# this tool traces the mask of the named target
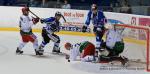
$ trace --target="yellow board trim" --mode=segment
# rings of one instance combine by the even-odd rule
[[[83,36],[94,37],[94,34],[90,33],[74,32],[70,31],[61,31],[58,33],[57,34],[71,35],[79,36]],[[125,43],[126,42],[138,44],[142,45],[146,45],[146,41],[144,40],[139,40],[128,38],[124,38]],[[14,26],[14,28],[10,27],[3,27],[5,28],[0,28],[0,31],[19,31],[19,28],[15,28]],[[33,29],[33,32],[41,33],[41,29]],[[105,36],[104,37],[105,39]]]

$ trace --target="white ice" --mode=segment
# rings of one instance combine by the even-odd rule
[[[51,42],[44,48],[46,52],[44,57],[39,57],[35,56],[34,50],[31,43],[29,43],[23,48],[24,54],[22,55],[16,55],[15,52],[16,48],[21,40],[21,38],[19,34],[19,32],[13,32],[1,31],[0,34],[0,74],[150,74],[144,70],[140,70],[124,69],[121,67],[116,70],[102,70],[103,67],[106,67],[107,64],[96,64],[92,63],[74,62],[68,62],[66,61],[64,56],[56,55],[51,54],[53,43],[54,42]],[[61,44],[60,44],[62,53],[63,52],[66,52],[67,54],[67,51],[65,51],[63,45],[65,42],[69,42],[74,43],[83,41],[87,40],[92,42],[95,43],[95,38],[93,37],[78,36],[64,35],[60,35],[61,40]],[[40,44],[42,40],[41,34],[39,33],[35,33],[37,36]],[[111,67],[110,65],[108,68]]]

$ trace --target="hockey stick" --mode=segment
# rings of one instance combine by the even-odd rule
[[[39,16],[38,16],[29,9],[29,3],[28,3],[24,6],[28,8],[30,13],[34,15],[35,17],[40,18]]]
[[[30,10],[29,11],[29,12],[38,18],[41,18],[38,16]],[[62,15],[63,20],[66,22],[67,22],[64,16]]]
[[[62,15],[63,20],[66,22],[67,22],[64,16]]]
[[[38,16],[30,10],[28,11],[36,17],[39,18],[41,17]]]
[[[41,18],[38,16],[30,10],[29,11],[29,12],[38,18]],[[67,22],[64,16],[62,15],[63,20],[66,22]]]

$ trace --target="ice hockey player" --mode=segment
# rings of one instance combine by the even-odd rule
[[[96,54],[97,54],[100,48],[101,42],[102,42],[102,38],[104,34],[105,30],[104,24],[107,22],[106,18],[104,14],[101,10],[98,10],[98,8],[96,4],[93,4],[91,7],[91,9],[88,13],[87,18],[85,24],[82,28],[82,32],[86,32],[88,26],[89,26],[91,19],[92,21],[93,27],[94,25],[93,31],[96,37]]]
[[[17,54],[22,54],[23,53],[22,49],[29,41],[33,43],[33,46],[35,50],[38,48],[38,42],[37,37],[33,34],[32,30],[32,26],[39,22],[39,18],[35,18],[30,16],[29,13],[29,8],[28,7],[24,7],[23,9],[22,7],[22,11],[23,15],[21,16],[20,17],[19,25],[20,29],[20,34],[22,38],[22,41],[17,48],[16,53]]]
[[[90,62],[94,61],[95,49],[94,43],[93,45],[92,43],[88,41],[83,41],[85,42],[77,43],[73,45],[71,43],[67,42],[65,45],[66,50],[70,50],[70,54],[68,55],[66,55],[66,59],[68,59],[68,61],[76,61],[80,60],[84,62]],[[79,59],[77,58],[80,57]]]
[[[36,55],[43,55],[44,49],[43,49],[45,46],[46,45],[50,42],[51,39],[54,43],[53,49],[52,52],[55,53],[60,53],[60,49],[59,45],[60,43],[60,39],[58,35],[54,34],[55,32],[59,32],[60,28],[60,22],[59,21],[62,16],[63,15],[59,12],[56,12],[55,15],[55,17],[45,18],[46,19],[41,19],[41,23],[45,23],[46,25],[47,26],[43,27],[42,32],[43,41],[42,42],[40,45],[38,50],[36,50]]]
[[[101,55],[99,57],[100,62],[105,62],[103,61],[108,62],[115,61],[119,61],[123,64],[121,65],[125,65],[128,60],[128,59],[123,56],[119,55],[123,52],[124,48],[124,42],[122,36],[122,31],[116,28],[116,25],[112,25],[112,26],[111,28],[109,23],[108,27],[109,25],[108,31],[106,33],[106,41],[105,42],[101,44],[101,50],[100,48]]]

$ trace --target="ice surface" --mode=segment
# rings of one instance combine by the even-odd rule
[[[52,42],[49,44],[44,48],[47,53],[45,53],[45,56],[41,57],[36,57],[31,43],[29,43],[23,48],[24,54],[25,55],[16,55],[15,52],[16,48],[21,40],[21,38],[19,34],[19,32],[11,32],[1,31],[0,34],[0,74],[150,74],[150,73],[149,73],[142,69],[143,70],[137,70],[132,69],[132,67],[129,69],[124,69],[126,68],[116,66],[116,68],[110,68],[113,67],[107,64],[100,64],[88,63],[78,62],[80,61],[74,62],[70,62],[70,63],[66,61],[64,56],[50,54],[52,50],[53,42]],[[92,42],[95,43],[95,41],[94,37],[86,37],[78,36],[64,35],[60,35],[61,40],[61,44],[60,44],[62,53],[63,52],[65,52],[67,53],[66,49],[65,51],[63,45],[64,43],[70,41],[68,42],[74,43],[83,41],[87,40]],[[35,33],[37,36],[40,44],[42,40],[41,35],[40,33]],[[131,53],[130,55],[127,55],[130,57]],[[124,54],[126,54],[125,52]]]

